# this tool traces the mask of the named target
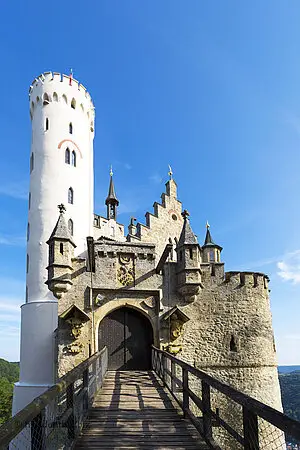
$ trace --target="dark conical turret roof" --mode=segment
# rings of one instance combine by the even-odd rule
[[[58,239],[67,240],[71,242],[74,247],[76,247],[76,246],[70,233],[64,217],[64,212],[60,211],[59,217],[55,226],[48,241],[48,242],[54,239]]]
[[[108,195],[105,202],[106,205],[111,204],[119,205],[119,202],[116,195],[115,190],[112,173],[112,171],[110,175],[110,179],[109,190]]]
[[[180,246],[187,245],[198,244],[197,238],[196,237],[192,229],[188,218],[189,214],[186,210],[182,213],[183,219],[184,217],[184,222],[180,237],[178,243],[178,247]]]
[[[202,248],[209,247],[214,247],[219,249],[222,250],[222,247],[221,247],[214,242],[211,236],[210,229],[209,230],[209,225],[207,225],[207,228],[205,240],[204,244]]]

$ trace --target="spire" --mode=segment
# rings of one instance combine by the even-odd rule
[[[214,242],[211,235],[210,230],[210,226],[208,222],[206,222],[206,229],[207,229],[204,243],[203,248],[206,247],[214,247],[219,249],[222,250],[222,247],[221,247]]]
[[[59,214],[60,212],[59,217],[55,226],[49,239],[49,241],[53,239],[59,239],[66,240],[70,241],[73,245],[75,248],[76,246],[70,233],[64,217],[64,214],[66,210],[65,206],[61,203],[59,206],[58,204]]]
[[[116,196],[113,179],[113,175],[112,166],[110,169],[110,181],[108,195],[106,199],[105,203],[107,206],[107,218],[110,219],[115,219],[116,221],[116,208],[119,204],[119,202]]]
[[[193,231],[192,230],[188,217],[189,217],[189,214],[187,210],[182,211],[182,216],[184,220],[184,222],[180,237],[178,243],[177,247],[179,247],[185,245],[198,244],[197,239]]]

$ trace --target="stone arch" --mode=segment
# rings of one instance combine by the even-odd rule
[[[96,346],[95,351],[99,351],[98,341],[99,327],[103,319],[112,312],[120,308],[125,307],[131,308],[136,311],[142,314],[149,321],[152,328],[153,334],[153,339],[154,345],[159,346],[159,332],[157,324],[157,317],[155,313],[155,308],[151,309],[151,311],[146,310],[139,304],[137,304],[137,301],[133,299],[125,299],[112,300],[104,304],[99,309],[95,311],[95,326],[94,331],[95,339],[94,341]]]

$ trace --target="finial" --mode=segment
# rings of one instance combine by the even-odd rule
[[[59,212],[60,214],[64,214],[66,210],[66,209],[64,205],[65,204],[61,204],[59,205],[58,206]]]
[[[209,229],[210,227],[210,223],[209,225],[208,221],[206,221],[206,228]]]
[[[181,214],[185,221],[187,219],[190,214],[189,213],[186,209],[181,213]]]
[[[169,174],[170,180],[172,180],[172,178],[173,174],[172,169],[170,165],[168,165],[169,169],[168,176]]]
[[[135,226],[134,222],[137,220],[135,217],[131,217],[130,225]]]
[[[73,69],[70,69],[69,82],[70,87],[72,85],[73,73]]]
[[[110,175],[112,178],[113,175],[112,164],[110,167]]]

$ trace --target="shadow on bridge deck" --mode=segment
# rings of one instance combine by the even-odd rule
[[[106,375],[103,387],[97,394],[82,433],[75,445],[76,450],[85,448],[94,449],[174,449],[197,449],[204,450],[209,449],[197,431],[191,423],[183,418],[182,410],[178,407],[153,371],[119,371],[115,372],[109,371]]]

